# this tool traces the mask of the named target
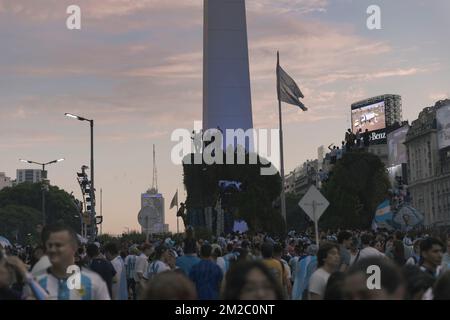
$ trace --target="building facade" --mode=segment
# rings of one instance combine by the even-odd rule
[[[5,176],[7,175],[3,172],[0,172],[0,190],[1,190],[6,187],[12,187],[13,185],[11,178]]]
[[[140,223],[142,228],[142,232],[146,234],[155,234],[167,232],[169,228],[167,223],[165,225],[165,214],[164,197],[156,189],[152,188],[146,192],[141,194],[141,210],[138,219]]]
[[[314,160],[309,160],[300,165],[287,175],[285,177],[285,192],[292,194],[298,197],[304,196],[308,190],[311,185],[317,185],[318,171],[318,159]]]
[[[25,183],[23,182],[36,183],[41,182],[42,179],[46,176],[46,172],[44,170],[44,177],[42,175],[42,170],[38,169],[17,169],[17,174],[16,179],[17,183]]]
[[[407,149],[408,163],[407,169],[408,173],[408,184],[413,206],[424,214],[426,226],[435,226],[450,225],[450,146],[440,148],[438,141],[437,111],[441,108],[448,107],[450,110],[450,99],[437,102],[433,107],[428,107],[422,110],[417,120],[413,121],[409,130],[406,136],[405,144]]]

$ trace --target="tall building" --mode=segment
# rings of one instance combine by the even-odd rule
[[[450,100],[437,101],[434,106],[425,108],[421,111],[417,120],[413,121],[407,134],[405,144],[407,149],[408,163],[408,180],[409,190],[411,194],[413,206],[423,213],[425,218],[425,225],[429,226],[450,225]]]
[[[141,213],[139,218],[138,216],[139,221],[142,221],[141,225],[142,227],[142,232],[148,234],[155,234],[159,233],[168,232],[168,226],[165,222],[165,212],[164,199],[163,195],[153,188],[154,189],[150,189],[145,193],[141,193]]]
[[[156,159],[155,147],[153,144],[153,174],[152,187],[146,192],[141,194],[141,209],[138,215],[138,221],[142,228],[142,232],[147,235],[168,232],[169,230],[168,224],[165,224],[165,213],[164,198],[162,194],[158,192],[157,176]]]
[[[11,178],[7,177],[6,176],[4,172],[0,172],[0,190],[1,190],[6,187],[12,187],[13,184],[12,183]]]
[[[225,129],[241,129],[245,130],[253,128],[250,81],[246,13],[245,0],[204,0],[204,44],[203,61],[204,65],[203,72],[203,130],[220,128],[225,133]],[[224,146],[237,142],[227,141]]]
[[[38,169],[17,169],[17,174],[16,179],[17,183],[22,183],[26,182],[33,183],[37,183],[42,181],[42,179],[46,179],[46,171],[44,171],[44,176],[42,176],[42,170]]]
[[[376,155],[387,165],[389,165],[387,139],[387,132],[389,132],[389,128],[402,121],[402,100],[400,95],[388,94],[384,94],[360,101],[356,102],[351,105],[352,131],[356,133],[360,128],[363,133],[367,129],[370,134],[370,143],[369,152],[370,152]]]

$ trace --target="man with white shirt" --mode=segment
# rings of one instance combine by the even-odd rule
[[[313,273],[309,282],[309,288],[308,288],[310,300],[321,300],[323,299],[328,279],[332,273],[336,271],[340,263],[340,259],[339,248],[336,244],[332,243],[325,242],[321,243],[319,249],[317,253],[317,270]]]
[[[79,269],[75,264],[75,254],[78,248],[76,233],[71,228],[64,226],[58,225],[49,227],[47,233],[43,236],[46,249],[51,265],[44,273],[38,276],[36,280],[43,289],[47,291],[49,300],[110,300],[108,289],[106,284],[98,274],[85,268]],[[72,278],[77,278],[79,273],[79,282],[72,283]]]
[[[360,251],[358,259],[359,260],[370,258],[382,257],[386,257],[385,254],[384,254],[372,246],[373,241],[373,237],[369,234],[363,234],[361,237],[361,241],[363,249]]]
[[[114,243],[107,243],[104,248],[106,258],[110,261],[114,268],[116,272],[116,274],[113,280],[112,287],[112,300],[128,300],[128,292],[126,280],[126,272],[124,263],[122,259],[119,255],[119,251],[117,245]]]
[[[143,276],[146,271],[148,267],[148,258],[151,254],[153,249],[151,245],[147,243],[146,243],[141,246],[141,253],[136,259],[135,270],[134,277],[136,285],[136,295],[139,297],[141,291],[141,287],[142,283],[144,280]]]

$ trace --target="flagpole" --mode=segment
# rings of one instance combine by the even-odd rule
[[[282,117],[281,102],[280,92],[279,73],[279,51],[277,51],[277,92],[278,96],[279,118],[279,127],[280,149],[280,164],[281,186],[281,210],[282,216],[285,222],[285,232],[287,229],[286,206],[285,195],[285,187],[284,166],[283,143]]]
[[[176,194],[177,202],[176,200],[177,213],[177,217],[176,215],[177,221],[177,235],[179,232],[179,224],[178,209],[179,211],[178,205],[179,207],[178,202],[178,190],[177,188]]]

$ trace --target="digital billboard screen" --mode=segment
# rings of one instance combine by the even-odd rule
[[[352,117],[352,129],[355,134],[360,128],[363,133],[367,128],[369,132],[374,131],[381,130],[386,128],[385,113],[385,103],[386,102],[382,101],[377,103],[357,108],[352,110],[351,119]]]

